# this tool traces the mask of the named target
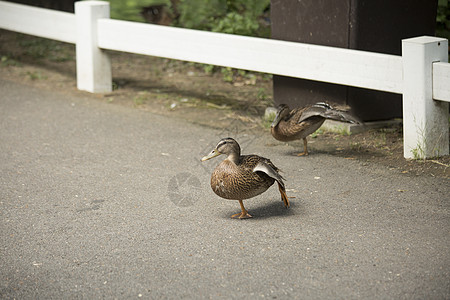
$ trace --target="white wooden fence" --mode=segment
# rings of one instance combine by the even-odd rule
[[[109,3],[102,1],[84,1],[75,3],[75,14],[55,11],[0,1],[0,28],[76,44],[77,84],[79,89],[96,93],[111,92],[112,86],[111,65],[105,49],[190,61],[326,82],[389,92],[403,95],[404,158],[424,158],[449,155],[449,113],[448,102],[450,102],[450,65],[448,61],[448,40],[434,37],[420,37],[402,40],[402,56],[390,55],[354,50],[258,38],[224,34],[123,21],[109,19]]]

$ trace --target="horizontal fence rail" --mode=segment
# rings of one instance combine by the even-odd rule
[[[52,10],[34,7],[18,4],[0,1],[0,28],[27,34],[74,44],[76,43],[76,23],[74,14]]]
[[[400,56],[389,55],[346,49],[242,36],[138,23],[105,19],[100,19],[98,23],[98,44],[100,48],[168,58],[235,68],[286,76],[340,84],[397,93],[402,93],[402,64]]]
[[[433,65],[433,99],[443,101],[450,102],[450,64],[442,62],[434,62]]]
[[[449,154],[448,135],[448,102],[450,102],[450,65],[448,61],[448,40],[434,37],[421,37],[403,40],[401,56],[267,39],[226,34],[116,20],[109,19],[109,3],[102,1],[83,1],[75,3],[75,14],[55,11],[2,1],[0,1],[0,28],[51,39],[76,44],[77,84],[79,89],[91,92],[109,92],[112,88],[112,81],[110,60],[105,50],[113,50],[221,66],[344,85],[402,94],[403,102],[404,156],[408,158],[424,158]]]

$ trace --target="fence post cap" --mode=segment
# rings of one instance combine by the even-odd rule
[[[405,39],[402,40],[402,43],[406,43],[423,44],[427,44],[431,43],[442,42],[447,41],[447,39],[438,37],[428,36],[419,36],[421,37],[416,37]]]
[[[75,7],[88,6],[109,6],[109,2],[107,1],[89,0],[91,1],[79,1],[75,2]]]

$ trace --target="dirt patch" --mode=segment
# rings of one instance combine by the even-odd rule
[[[72,45],[0,30],[0,78],[70,94],[79,94],[112,104],[129,106],[154,113],[184,119],[194,123],[216,128],[226,128],[232,125],[235,132],[251,129],[254,132],[268,135],[268,146],[278,144],[276,140],[271,140],[268,127],[269,121],[263,119],[265,108],[273,105],[272,92],[272,81],[270,75],[217,69],[211,73],[212,67],[154,57],[143,56],[116,52],[109,52],[112,61],[114,89],[112,93],[94,95],[76,90],[75,47]],[[410,176],[432,176],[450,178],[450,156],[432,160],[404,160],[403,155],[402,127],[394,127],[377,130],[370,130],[359,134],[349,135],[319,131],[309,138],[309,149],[312,156],[316,153],[325,153],[368,163],[376,163]],[[292,154],[302,151],[302,142],[293,142]],[[295,159],[308,159],[301,157]]]

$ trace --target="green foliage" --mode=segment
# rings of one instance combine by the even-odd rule
[[[310,135],[312,138],[317,138],[318,135],[324,134],[324,129],[320,128],[314,132]]]
[[[5,55],[1,57],[1,66],[19,66],[20,64],[20,63],[13,59]]]
[[[411,151],[413,155],[413,159],[417,160],[421,159],[425,160],[425,155],[423,147],[421,145],[417,145],[417,147],[413,149],[411,149]]]
[[[259,27],[258,23],[254,20],[247,18],[242,15],[235,12],[229,12],[226,16],[219,20],[217,24],[213,26],[212,31],[217,32],[221,32],[230,34],[245,35],[252,35],[256,32]]]
[[[261,101],[265,101],[269,99],[269,95],[266,93],[265,89],[261,88],[259,88],[258,91],[257,95],[257,99]],[[273,121],[274,117],[272,120]]]
[[[203,67],[204,72],[207,74],[212,74],[214,72],[215,68],[215,66],[213,65],[208,64],[204,64]]]
[[[242,35],[268,37],[270,36],[270,26],[262,21],[263,16],[267,14],[267,10],[270,4],[270,0],[161,0],[110,0],[111,10],[111,18],[118,19],[143,22],[144,20],[140,13],[142,8],[148,6],[165,4],[171,12],[177,11],[179,14],[178,19],[174,20],[172,25],[193,29]],[[225,82],[233,82],[236,76],[247,77],[247,72],[241,70],[239,71],[229,68],[219,68],[212,65],[203,65],[204,71],[209,74],[214,72],[220,70],[222,77]]]
[[[31,80],[36,80],[47,79],[47,77],[42,75],[41,72],[37,71],[29,71],[25,74],[27,74]]]
[[[226,1],[224,0],[180,0],[177,8],[180,14],[178,25],[182,27],[187,28],[203,30],[211,30],[211,24],[215,22],[214,20],[219,16],[226,14],[227,10]]]
[[[147,6],[165,4],[170,8],[170,0],[109,0],[110,4],[111,12],[111,18],[116,19],[131,21],[140,22],[144,22],[144,19],[140,13],[142,8]]]
[[[61,62],[72,60],[74,59],[73,54],[69,47],[62,46],[59,42],[47,39],[38,38],[34,37],[30,38],[23,36],[19,36],[19,44],[23,49],[25,54],[35,59],[42,59],[46,58],[52,61]]]
[[[436,34],[437,36],[445,38],[450,39],[450,1],[448,0],[439,0],[438,5],[437,16],[436,20],[437,24],[436,29]]]
[[[224,67],[222,68],[221,69],[222,77],[225,82],[233,82],[234,75],[233,70],[232,68],[228,67]]]
[[[141,22],[145,21],[141,13],[142,8],[154,5],[165,5],[170,12],[178,11],[179,15],[179,19],[175,20],[173,25],[186,28],[251,36],[263,36],[268,37],[270,31],[269,26],[261,26],[260,19],[270,4],[270,0],[182,0],[178,1],[170,0],[109,0],[111,8],[111,18],[132,21]]]
[[[262,32],[259,18],[263,15],[265,10],[270,4],[270,0],[180,0],[178,7],[180,15],[179,21],[177,25],[183,27],[187,28],[234,34],[253,36],[261,36]],[[263,34],[268,36],[267,33]]]
[[[39,59],[44,58],[48,56],[52,49],[52,46],[57,43],[56,42],[51,40],[32,38],[33,39],[28,39],[22,38],[19,43],[19,44],[24,50],[27,55],[30,56],[35,59]]]

